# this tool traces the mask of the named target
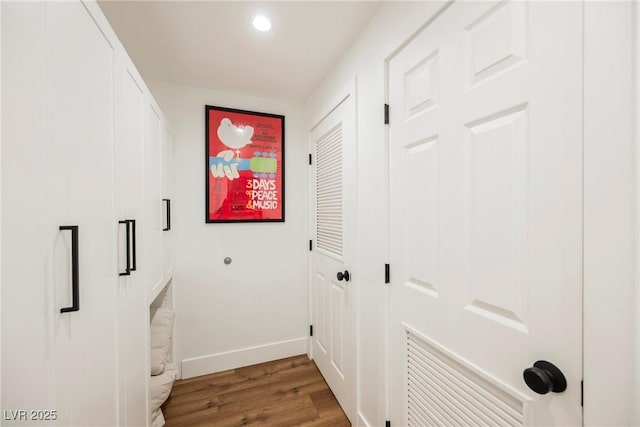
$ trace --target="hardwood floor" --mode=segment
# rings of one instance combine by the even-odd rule
[[[306,355],[302,355],[266,363],[179,381],[174,384],[170,397],[162,408],[167,427],[206,426],[239,426],[256,425],[265,426],[346,427],[351,425],[316,366]]]

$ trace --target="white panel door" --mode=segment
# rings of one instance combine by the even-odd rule
[[[118,228],[118,270],[120,274],[118,282],[118,336],[119,404],[119,423],[124,426],[140,426],[147,425],[148,410],[147,385],[149,375],[147,334],[149,326],[147,295],[144,278],[145,264],[141,263],[138,256],[142,250],[142,225],[145,221],[144,216],[144,205],[142,197],[144,182],[144,129],[145,95],[141,81],[123,56],[118,56],[119,63],[116,69],[116,112],[115,173]]]
[[[163,211],[164,205],[161,194],[162,185],[161,168],[161,127],[160,115],[154,106],[148,99],[145,108],[144,131],[144,144],[145,148],[144,163],[144,189],[145,219],[143,231],[145,236],[144,243],[144,250],[145,276],[147,285],[149,302],[151,302],[163,285],[162,256]]]
[[[31,408],[54,409],[50,396],[53,382],[49,375],[48,362],[51,356],[49,336],[53,313],[50,275],[45,261],[49,246],[46,236],[50,236],[51,223],[46,213],[49,209],[47,192],[44,185],[48,180],[48,166],[43,94],[46,90],[45,54],[46,26],[45,4],[41,2],[11,2],[2,4],[2,163],[0,169],[2,176],[2,345],[2,409],[7,411]],[[3,420],[2,425],[25,425],[25,420],[7,420],[11,415]]]
[[[466,2],[450,4],[389,63],[390,107],[391,335],[392,423],[396,425],[581,425],[582,267],[582,3],[553,2]],[[567,391],[540,395],[529,389],[523,379],[523,371],[540,359],[553,363],[566,375]],[[543,375],[542,371],[528,371],[533,375]]]
[[[161,148],[162,166],[162,186],[163,208],[163,231],[162,240],[163,255],[162,259],[163,279],[165,283],[172,277],[173,273],[172,239],[171,222],[171,210],[172,188],[172,136],[166,124],[162,123],[162,132],[161,136],[162,144]]]
[[[49,80],[47,98],[49,176],[47,185],[51,188],[53,227],[51,231],[54,275],[54,322],[52,326],[54,357],[52,363],[57,391],[55,404],[59,425],[117,425],[116,388],[117,384],[115,331],[117,270],[115,261],[114,160],[114,50],[82,3],[76,1],[47,3],[48,29],[47,49],[49,61],[47,71]],[[70,306],[73,298],[71,288],[73,273],[71,255],[74,250],[70,231],[60,231],[58,226],[78,225],[78,250],[79,311],[60,313],[61,308]]]
[[[314,360],[349,419],[355,422],[355,293],[353,278],[347,273],[352,259],[353,242],[355,238],[353,219],[355,212],[355,108],[353,95],[350,95],[311,131],[311,150],[313,154],[313,179],[315,239],[311,257],[313,334],[312,341],[312,353]]]

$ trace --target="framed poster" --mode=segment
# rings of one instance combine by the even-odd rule
[[[205,110],[206,153],[206,223],[251,222],[284,222],[284,177],[284,116],[212,106],[206,105]]]

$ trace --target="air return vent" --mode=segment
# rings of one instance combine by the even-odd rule
[[[316,144],[316,203],[317,225],[316,231],[317,237],[317,248],[322,249],[341,257],[342,253],[343,216],[342,193],[342,127],[341,123],[320,137]]]
[[[523,426],[523,402],[485,379],[455,359],[411,332],[407,330],[407,354],[408,370],[407,374],[408,394],[408,424],[413,427],[436,426]]]

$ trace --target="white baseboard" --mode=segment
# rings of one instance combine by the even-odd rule
[[[246,348],[198,357],[194,358],[184,359],[181,364],[182,368],[182,378],[185,379],[242,367],[307,353],[307,337],[277,342]]]

